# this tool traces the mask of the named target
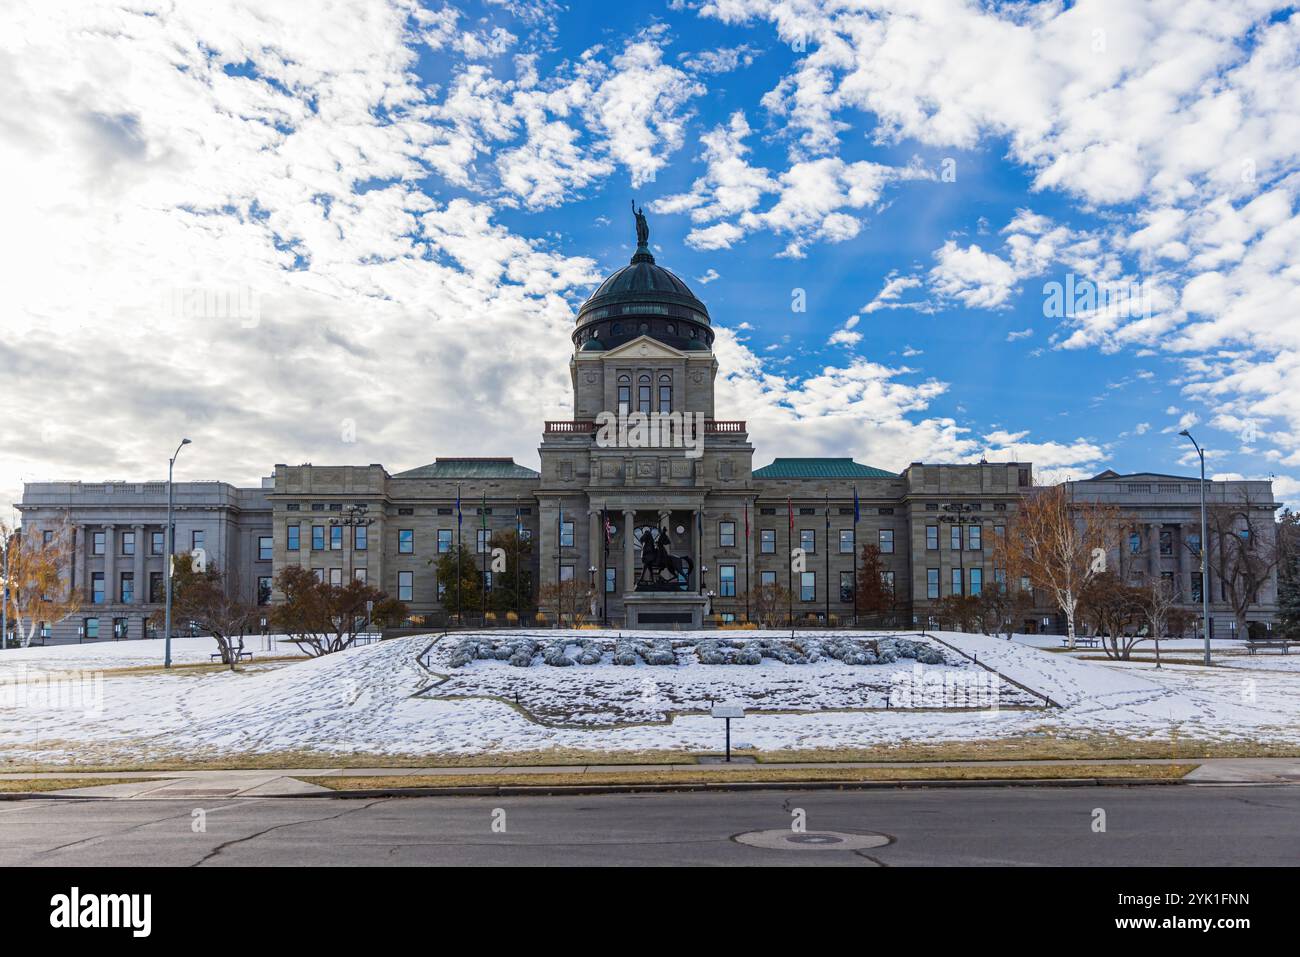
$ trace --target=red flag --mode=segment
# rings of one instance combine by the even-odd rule
[[[605,543],[608,547],[612,542],[612,527],[608,516],[608,512],[603,512],[603,523],[604,527]]]

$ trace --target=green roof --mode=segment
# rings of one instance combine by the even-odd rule
[[[448,479],[539,479],[538,472],[515,463],[511,457],[475,458],[439,458],[430,464],[394,474],[393,478]]]
[[[850,458],[776,458],[771,464],[755,470],[752,476],[759,479],[822,479],[897,478],[895,473],[857,463]]]

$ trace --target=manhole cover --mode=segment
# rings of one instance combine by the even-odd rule
[[[891,842],[886,835],[875,833],[856,833],[825,831],[795,832],[785,829],[742,833],[734,838],[737,842],[750,846],[768,849],[803,850],[830,850],[853,851],[883,846]]]

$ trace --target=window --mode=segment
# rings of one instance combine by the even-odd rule
[[[359,525],[354,527],[354,539],[353,546],[355,550],[368,550],[368,527],[364,525]]]
[[[968,527],[967,537],[968,539],[968,549],[975,551],[982,550],[982,526],[978,525],[972,525]]]
[[[258,541],[258,561],[271,561],[273,556],[273,536],[259,536]]]
[[[270,603],[272,591],[272,578],[269,576],[259,576],[257,579],[257,605],[264,606]]]
[[[799,533],[800,541],[800,548],[807,553],[815,553],[815,530],[809,529],[801,529]]]
[[[841,571],[839,578],[839,600],[843,603],[851,603],[854,599],[854,573],[850,571]]]
[[[313,568],[312,572],[318,583],[324,583],[326,579],[324,568]]]
[[[839,531],[839,552],[842,554],[853,554],[855,550],[855,533],[853,529],[843,529]]]
[[[995,525],[993,530],[995,535],[999,540],[1005,538],[1005,526],[1001,525]]]
[[[1130,533],[1129,538],[1129,546],[1131,554],[1138,554],[1141,550],[1141,536],[1135,531]]]
[[[53,532],[50,530],[44,530],[42,533],[42,547],[47,547],[52,544],[53,538]]]
[[[719,565],[719,595],[722,597],[735,597],[736,593],[736,565]]]
[[[962,572],[960,568],[951,568],[950,573],[951,594],[960,596],[963,592],[963,587]]]
[[[329,568],[329,585],[337,587],[341,587],[343,582],[342,568]]]
[[[353,572],[353,580],[365,586],[367,580],[367,570],[364,566],[359,568],[355,568]]]
[[[119,580],[119,601],[124,604],[128,604],[134,602],[134,574],[129,572],[120,573]]]
[[[760,572],[760,587],[773,586],[776,584],[776,575],[775,571],[765,570]]]
[[[312,550],[322,550],[325,548],[324,527],[316,525],[311,527],[311,546]]]
[[[939,569],[935,568],[927,568],[927,599],[935,599],[939,598]]]
[[[404,602],[409,602],[412,600],[413,588],[413,572],[408,570],[404,570],[398,572],[398,600]]]
[[[398,552],[401,554],[413,554],[414,532],[412,529],[399,529],[398,536]]]
[[[286,546],[289,551],[300,551],[300,526],[296,524],[287,526],[287,535]]]
[[[1188,534],[1187,539],[1187,544],[1192,553],[1196,555],[1200,555],[1201,545],[1201,537],[1199,532],[1193,532]]]
[[[816,573],[812,571],[807,571],[800,574],[800,600],[806,602],[816,601]]]
[[[775,554],[776,534],[774,529],[760,529],[760,552],[764,554]]]
[[[605,572],[605,578],[604,589],[607,594],[616,592],[617,582],[617,571],[615,567],[606,567]]]
[[[1168,556],[1173,554],[1172,532],[1167,529],[1162,529],[1159,533],[1159,548],[1161,556]]]
[[[330,550],[341,550],[343,547],[343,526],[339,525],[333,525],[329,527]]]
[[[154,555],[163,555],[165,548],[165,533],[162,531],[155,531],[151,533],[151,553]]]
[[[734,548],[736,544],[736,523],[733,521],[723,521],[719,522],[718,543],[720,548]]]
[[[436,591],[437,599],[440,603],[444,600],[446,592],[446,583],[442,581],[436,581]]]
[[[476,553],[483,554],[490,551],[491,529],[480,528],[476,530]]]
[[[638,381],[638,411],[649,414],[652,410],[651,405],[651,392],[650,377],[647,375],[641,375]]]
[[[148,596],[148,602],[156,604],[165,602],[165,586],[162,572],[154,571],[149,573],[149,578],[148,585],[149,589]]]
[[[491,592],[493,585],[492,573],[491,570],[481,571],[480,575],[482,587],[485,592]]]
[[[1190,593],[1192,602],[1199,603],[1203,601],[1203,580],[1201,575],[1194,573],[1191,580],[1191,588]]]
[[[104,574],[101,572],[96,572],[91,575],[92,585],[92,604],[103,604],[105,600],[105,589]]]
[[[938,550],[938,526],[926,526],[926,546],[927,550]]]
[[[960,525],[955,524],[950,527],[950,550],[962,550],[962,534]]]
[[[574,523],[570,521],[560,523],[559,542],[561,548],[570,548],[574,547]]]
[[[291,511],[300,511],[300,503],[288,503],[286,506],[286,510]]]
[[[619,377],[618,382],[618,412],[621,417],[625,417],[630,411],[630,380],[628,376],[624,375]]]
[[[667,375],[661,375],[659,378],[659,412],[665,414],[670,413],[672,404],[672,395],[671,378]]]
[[[400,516],[414,516],[414,508],[410,507],[399,507],[396,513]]]
[[[121,555],[126,556],[134,556],[136,549],[135,532],[124,532],[121,539]]]
[[[879,548],[881,553],[889,554],[894,552],[894,531],[891,529],[881,529],[879,532]]]
[[[1027,575],[1020,578],[1020,590],[1032,594],[1032,584],[1030,579]]]
[[[99,636],[99,618],[86,618],[84,621],[84,630],[86,639],[97,639]]]
[[[571,565],[561,565],[559,571],[559,579],[561,582],[568,581],[572,581],[574,577],[574,566],[570,564]]]
[[[205,549],[205,532],[202,530],[194,530],[191,535],[192,545],[192,550]]]
[[[129,624],[127,618],[120,617],[113,619],[113,636],[115,640],[122,640],[129,638]]]
[[[887,570],[880,573],[881,582],[886,594],[892,597],[895,591],[895,572]]]
[[[440,554],[450,553],[452,549],[452,531],[449,529],[438,529],[436,533],[437,551]]]
[[[105,534],[102,530],[92,533],[92,554],[97,555],[103,555],[105,551]]]
[[[969,594],[972,596],[979,596],[982,591],[982,569],[978,568],[973,568],[969,570],[970,588]]]

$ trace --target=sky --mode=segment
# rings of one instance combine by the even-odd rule
[[[747,420],[757,467],[780,455],[840,455],[895,472],[914,462],[1031,461],[1041,482],[1113,470],[1195,474],[1195,451],[1177,432],[1191,428],[1215,477],[1272,477],[1279,500],[1300,501],[1300,13],[1262,0],[1035,3],[720,0],[618,3],[226,0],[210,3],[9,0],[0,11],[0,409],[0,508],[17,498],[24,480],[158,480],[181,436],[190,437],[176,477],[255,484],[278,463],[384,464],[391,473],[453,455],[506,455],[535,468],[543,419],[572,418],[568,362],[576,307],[634,251],[632,200],[646,209],[654,255],[707,303],[718,333],[717,417]]]

